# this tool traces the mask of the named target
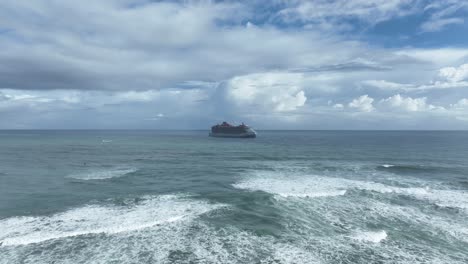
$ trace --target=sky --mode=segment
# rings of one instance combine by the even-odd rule
[[[0,5],[0,129],[208,129],[211,125],[225,121],[236,123],[244,122],[258,129],[438,129],[445,130],[468,129],[468,20],[468,0],[429,1],[425,0],[322,0],[168,1],[126,0],[77,1],[67,0],[1,0]]]

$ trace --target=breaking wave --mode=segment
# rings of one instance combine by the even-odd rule
[[[277,197],[297,197],[306,198],[323,197],[342,196],[346,194],[351,190],[361,190],[386,194],[394,194],[410,196],[416,199],[427,201],[439,206],[446,207],[453,207],[468,211],[468,192],[461,190],[455,190],[433,189],[427,186],[402,187],[371,181],[354,180],[342,178],[328,177],[313,175],[286,175],[280,172],[274,171],[256,171],[233,185],[233,187],[250,191],[261,191],[273,194]]]
[[[283,197],[302,197],[306,198],[336,196],[344,195],[347,191],[340,186],[337,186],[327,179],[314,177],[315,180],[293,179],[283,179],[259,178],[247,179],[233,185],[235,188],[248,190],[251,191],[262,191],[274,194]]]
[[[387,234],[385,230],[380,230],[382,231],[373,231],[361,232],[357,232],[355,235],[351,236],[351,238],[359,241],[370,242],[374,243],[378,243],[387,238]]]
[[[14,217],[0,220],[0,240],[3,246],[20,245],[26,245],[34,243],[40,243],[45,241],[80,236],[96,234],[115,234],[135,231],[167,224],[173,222],[192,219],[197,216],[219,207],[219,205],[212,205],[202,201],[191,200],[183,197],[172,195],[164,195],[166,196],[149,197],[140,202],[124,206],[106,205],[108,206],[96,205],[91,205],[48,216],[22,217]]]
[[[100,180],[113,178],[122,177],[128,174],[136,172],[138,170],[135,168],[115,168],[115,169],[87,171],[69,175],[66,177],[80,180]]]

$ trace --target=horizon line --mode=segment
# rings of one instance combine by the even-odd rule
[[[1,128],[0,131],[107,131],[111,130],[118,131],[178,131],[208,131],[211,129],[168,129],[146,128]],[[460,132],[464,131],[468,132],[468,129],[255,129],[258,131],[442,131],[460,131]]]

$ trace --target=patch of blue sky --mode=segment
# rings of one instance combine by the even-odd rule
[[[456,24],[450,24],[443,27],[439,30],[429,31],[424,31],[420,26],[431,17],[427,14],[414,14],[416,15],[405,16],[382,22],[370,28],[362,35],[363,39],[371,44],[377,45],[388,48],[411,47],[428,48],[449,47],[468,47],[468,24],[464,23]]]

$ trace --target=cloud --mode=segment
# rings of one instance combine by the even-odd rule
[[[374,99],[370,97],[367,95],[363,95],[359,97],[352,100],[348,105],[351,108],[353,108],[363,112],[370,112],[374,110],[374,108],[372,104],[374,100]]]
[[[431,3],[424,7],[424,11],[431,12],[430,18],[428,20],[421,24],[421,30],[424,32],[429,32],[440,31],[449,26],[450,25],[463,24],[465,14],[468,9],[468,3],[465,2],[467,1],[450,0],[445,1],[438,1]]]
[[[464,64],[457,67],[446,67],[439,70],[439,76],[445,79],[450,82],[458,82],[468,80],[468,64]]]
[[[118,101],[127,102],[133,101],[134,102],[147,102],[152,101],[159,97],[161,92],[153,90],[149,90],[147,91],[131,91],[116,93],[115,97]]]
[[[436,109],[436,107],[432,105],[426,103],[427,99],[426,97],[418,98],[404,97],[399,94],[395,95],[379,101],[379,105],[390,110],[405,111],[413,112],[418,111],[424,111]]]
[[[362,85],[378,88],[384,90],[405,90],[410,89],[415,87],[413,85],[397,83],[384,80],[366,80],[361,82]]]
[[[457,64],[466,59],[468,55],[468,48],[457,48],[443,47],[441,48],[424,48],[426,49],[418,48],[404,48],[394,51],[395,55],[399,56],[400,59],[405,58],[413,60],[413,63],[430,63],[434,67],[442,67],[450,65]]]
[[[51,2],[40,0],[33,3],[20,3],[16,1],[3,1],[0,10],[0,25],[11,30],[11,34],[1,35],[0,50],[0,88],[35,90],[71,89],[106,90],[145,90],[174,88],[188,81],[197,82],[219,82],[238,76],[266,70],[286,70],[294,68],[319,68],[323,65],[338,65],[344,61],[353,61],[354,53],[361,49],[356,42],[344,40],[337,36],[322,37],[318,32],[284,30],[275,26],[245,27],[242,21],[248,14],[248,8],[244,4],[204,1],[174,2],[155,1],[133,6],[130,0],[106,1],[84,5],[79,2]],[[325,50],[335,52],[332,57]]]
[[[430,104],[448,107],[447,112],[463,112],[455,107],[460,98],[468,98],[466,72],[468,48],[451,48],[449,37],[446,45],[430,47],[409,42],[410,48],[395,45],[390,48],[374,41],[373,26],[384,21],[389,25],[406,15],[416,15],[429,24],[439,20],[460,19],[464,7],[451,0],[438,3],[416,0],[365,1],[361,0],[269,1],[178,1],[108,0],[84,4],[78,1],[22,1],[4,0],[0,5],[0,116],[3,122],[2,127],[31,128],[63,128],[72,127],[97,128],[205,128],[215,120],[248,121],[268,126],[304,128],[310,124],[321,126],[354,126],[358,117],[364,123],[377,127],[393,115],[429,116],[438,111],[430,111]],[[418,28],[419,24],[412,24],[408,27]]]
[[[464,23],[464,19],[460,18],[438,18],[440,19],[436,19],[425,22],[421,25],[421,29],[426,32],[440,31],[441,30],[446,27],[450,25],[458,24],[462,24]]]
[[[279,12],[279,16],[286,22],[294,22],[298,21],[326,26],[328,24],[338,25],[342,24],[353,25],[348,22],[352,19],[356,19],[369,24],[375,24],[379,22],[387,20],[391,18],[406,15],[415,12],[418,1],[404,0],[381,0],[373,1],[351,0],[337,0],[333,1],[317,0],[315,1],[290,1],[291,6],[285,8]]]
[[[444,67],[438,70],[436,77],[440,80],[432,80],[428,83],[424,84],[408,84],[393,82],[385,80],[369,80],[361,81],[360,84],[364,86],[376,88],[383,90],[398,90],[403,92],[420,91],[443,89],[465,88],[468,87],[468,64],[463,64],[457,67]]]
[[[426,84],[406,84],[393,82],[382,80],[367,80],[360,83],[369,87],[373,87],[384,90],[397,90],[405,92],[418,91],[448,89],[464,88],[468,87],[468,82],[456,82],[436,81]]]
[[[301,90],[301,84],[303,80],[302,74],[296,73],[270,72],[266,73],[259,73],[235,77],[231,79],[226,83],[225,92],[226,99],[235,105],[239,109],[249,110],[254,108],[258,108],[264,111],[282,112],[289,111],[293,111],[304,105],[307,99],[303,90]]]
[[[292,72],[328,72],[326,71],[333,72],[343,72],[350,71],[348,72],[361,71],[387,71],[392,69],[386,65],[382,65],[377,62],[366,59],[361,58],[357,58],[350,61],[339,63],[340,64],[322,65],[317,67],[299,68],[289,70]]]
[[[456,103],[451,105],[451,108],[457,110],[468,110],[468,99],[464,98],[462,99],[461,99]]]
[[[333,107],[333,108],[338,109],[343,109],[344,107],[344,105],[339,103],[338,104],[334,104]]]

